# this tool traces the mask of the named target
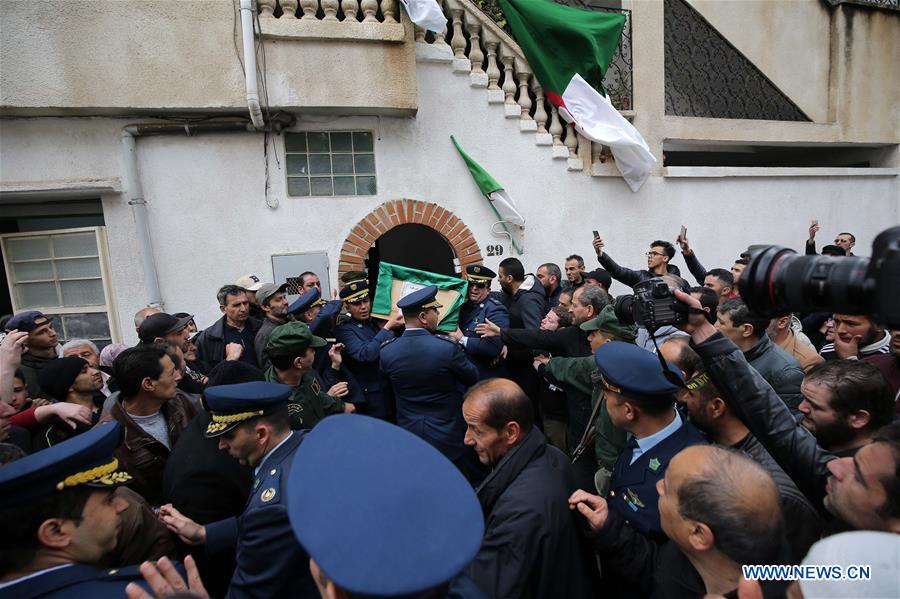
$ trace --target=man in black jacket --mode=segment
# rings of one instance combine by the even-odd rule
[[[692,313],[684,329],[691,333],[692,343],[726,402],[821,513],[830,515],[836,519],[826,528],[827,532],[837,532],[844,528],[900,532],[900,422],[894,422],[883,427],[869,444],[859,449],[854,456],[839,458],[818,445],[814,436],[792,418],[788,409],[757,371],[750,367],[741,351],[702,317]],[[699,307],[699,301],[682,292],[676,292],[676,298],[691,307]]]
[[[225,285],[217,292],[217,297],[223,317],[211,326],[198,334],[195,340],[199,359],[213,366],[224,360],[239,360],[253,366],[258,366],[254,345],[256,335],[261,325],[260,321],[250,317],[250,302],[245,290],[235,285]]]
[[[647,255],[647,270],[631,270],[616,263],[604,250],[604,240],[600,237],[595,237],[592,243],[600,263],[606,271],[608,271],[612,278],[630,287],[653,277],[658,277],[668,274],[680,275],[680,271],[676,266],[669,264],[675,253],[674,247],[669,241],[659,240],[652,241]]]
[[[465,443],[474,448],[481,462],[491,467],[491,472],[476,490],[485,518],[485,535],[479,552],[469,567],[468,574],[488,597],[556,598],[561,597],[576,599],[591,596],[587,562],[574,515],[566,509],[566,499],[575,488],[567,456],[547,443],[541,432],[534,426],[530,400],[515,383],[504,379],[490,379],[473,386],[468,392],[462,408],[467,427]]]

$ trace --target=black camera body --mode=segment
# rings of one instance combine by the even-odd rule
[[[864,314],[893,329],[900,327],[900,225],[881,232],[874,240],[872,258],[857,257],[801,256],[787,248],[776,246],[751,247],[752,257],[739,282],[740,295],[751,310],[765,316],[773,317],[786,312],[830,312],[846,314]]]
[[[643,327],[652,332],[664,326],[683,324],[687,321],[687,314],[684,305],[676,299],[665,280],[659,277],[652,277],[633,286],[634,295],[617,296],[614,301],[614,309],[617,319],[623,324],[636,324]]]

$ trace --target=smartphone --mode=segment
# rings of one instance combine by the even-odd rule
[[[813,226],[818,225],[818,220],[813,218],[812,223]]]
[[[685,239],[686,237],[687,230],[685,226],[683,225],[682,225],[680,230],[679,237],[681,239]]]
[[[598,231],[596,230],[594,230],[592,231],[594,238],[599,238],[600,236]]]

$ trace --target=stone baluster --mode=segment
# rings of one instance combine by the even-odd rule
[[[564,144],[568,150],[568,157],[571,159],[577,159],[578,157],[577,153],[578,147],[578,134],[572,126],[567,124],[565,127],[566,131],[566,136],[564,142]]]
[[[425,37],[427,32],[422,28],[416,25],[414,26],[414,30],[415,42],[420,42],[425,43],[426,41]]]
[[[472,64],[471,71],[472,75],[480,75],[484,73],[483,66],[484,54],[481,48],[480,39],[481,23],[473,16],[466,12],[466,24],[470,37],[470,45],[469,58]]]
[[[535,95],[535,110],[534,119],[537,125],[537,133],[542,134],[547,134],[546,124],[548,117],[544,100],[543,89],[535,76],[532,80],[532,89]]]
[[[552,137],[552,144],[555,146],[563,146],[561,138],[563,127],[561,120],[559,116],[557,107],[551,103],[550,125],[548,130]]]
[[[463,9],[459,8],[451,8],[452,29],[453,33],[450,45],[455,59],[466,60],[465,52],[466,42],[463,32],[462,21]]]
[[[344,15],[344,22],[354,22],[358,21],[359,0],[341,0],[341,5]]]
[[[301,19],[316,19],[316,13],[318,9],[318,0],[299,0],[301,8],[303,12]]]
[[[501,62],[504,68],[504,81],[502,87],[504,98],[504,108],[506,117],[509,118],[519,117],[521,113],[521,108],[515,103],[515,95],[517,88],[514,70],[515,56],[510,53],[501,51]]]
[[[283,12],[282,18],[291,19],[296,19],[296,13],[298,6],[298,0],[280,0],[280,2]]]
[[[270,17],[274,18],[274,11],[276,7],[277,0],[258,0],[258,4],[260,12],[260,17]]]
[[[487,52],[487,67],[486,72],[488,80],[487,90],[488,89],[489,102],[502,101],[503,95],[498,83],[501,73],[498,64],[498,56],[499,38],[492,32],[486,28],[483,33],[483,38]]]
[[[531,78],[531,70],[529,65],[523,61],[517,59],[516,64],[516,77],[518,81],[519,96],[517,102],[521,109],[522,130],[536,130],[536,126],[530,114],[530,111],[533,104],[529,92],[529,81]]]
[[[397,0],[381,0],[380,4],[385,23],[398,23],[397,14],[398,7]]]
[[[360,7],[364,15],[363,22],[377,22],[376,14],[378,9],[378,4],[377,0],[360,0]],[[323,4],[326,0],[322,0]]]

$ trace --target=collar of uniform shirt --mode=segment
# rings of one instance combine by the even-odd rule
[[[274,447],[267,452],[263,457],[259,464],[254,470],[254,477],[258,475],[258,474],[268,457],[287,441],[293,434],[292,430],[285,438]]]
[[[631,465],[643,454],[648,452],[655,446],[664,440],[679,429],[683,424],[676,410],[673,409],[673,420],[665,427],[659,431],[641,439],[636,440],[638,447],[633,451]]]

